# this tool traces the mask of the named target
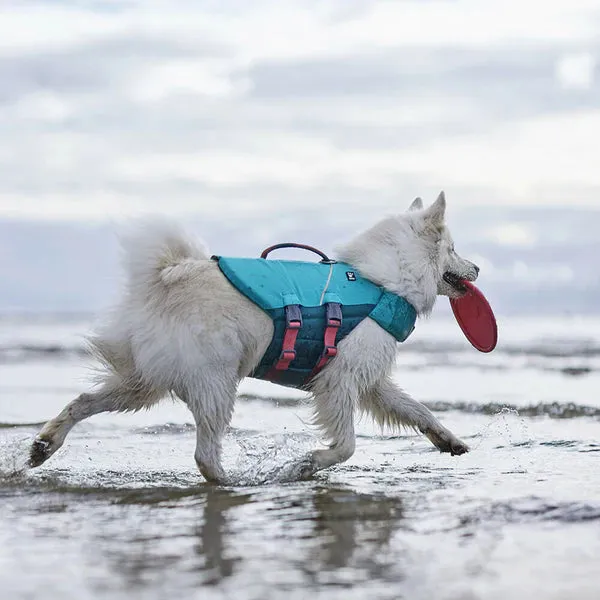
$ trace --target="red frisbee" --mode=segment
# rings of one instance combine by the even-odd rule
[[[483,294],[473,283],[464,280],[460,282],[467,288],[466,294],[459,298],[450,298],[451,308],[458,323],[464,334],[472,345],[478,350],[485,353],[491,352],[496,347],[498,334],[495,316],[488,302]]]

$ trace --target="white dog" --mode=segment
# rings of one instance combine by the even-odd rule
[[[273,334],[273,322],[265,312],[232,287],[209,255],[172,226],[149,224],[123,241],[128,279],[124,297],[104,327],[90,341],[95,352],[107,369],[98,391],[83,393],[44,426],[31,447],[30,466],[38,466],[60,448],[72,426],[86,418],[105,411],[134,411],[151,406],[170,393],[185,402],[193,414],[197,428],[195,459],[202,475],[211,482],[227,481],[220,459],[221,441],[231,418],[239,382],[253,371],[268,347]],[[468,451],[468,446],[453,435],[427,409],[394,384],[390,375],[396,356],[396,340],[370,318],[366,318],[339,344],[338,353],[311,382],[310,389],[315,415],[315,422],[331,445],[315,451],[300,461],[295,475],[302,478],[348,459],[355,451],[354,412],[367,411],[380,425],[411,427],[425,434],[440,451],[458,455]],[[418,197],[407,213],[385,219],[340,248],[337,258],[352,265],[363,277],[406,299],[421,316],[430,314],[438,294],[458,298],[464,291],[460,280],[475,281],[479,268],[458,255],[444,220],[446,203],[443,191],[433,205],[426,209]]]

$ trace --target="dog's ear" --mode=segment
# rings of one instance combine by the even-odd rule
[[[421,198],[417,197],[411,204],[408,210],[409,212],[411,211],[422,210],[423,208],[423,202]]]
[[[431,222],[437,224],[442,224],[445,218],[446,202],[445,195],[442,190],[434,203],[425,211],[425,218]]]

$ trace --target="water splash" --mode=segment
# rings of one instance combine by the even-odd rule
[[[27,436],[26,438],[11,438],[0,440],[0,481],[18,478],[22,476],[28,469],[29,450],[33,439]]]
[[[300,480],[300,468],[309,451],[314,449],[317,444],[314,437],[308,434],[295,433],[293,434],[265,435],[260,434],[249,437],[243,437],[235,435],[228,436],[229,441],[233,440],[238,448],[237,460],[233,468],[227,468],[231,485],[240,486],[253,486],[268,483],[282,483]]]
[[[490,420],[479,433],[474,436],[480,440],[474,449],[478,449],[485,443],[493,442],[496,447],[503,446],[519,447],[524,446],[530,447],[535,441],[525,420],[518,410],[511,406],[503,406],[495,412]]]

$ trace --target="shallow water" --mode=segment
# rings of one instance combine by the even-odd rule
[[[419,325],[414,337],[403,346],[395,376],[402,386],[435,410],[441,420],[472,446],[472,453],[458,458],[440,454],[420,435],[379,431],[366,421],[359,422],[356,455],[349,461],[306,482],[286,482],[293,461],[320,443],[306,423],[311,415],[301,393],[250,380],[243,383],[232,427],[225,440],[224,457],[233,485],[221,488],[204,485],[193,460],[194,434],[190,415],[183,405],[166,401],[154,410],[136,415],[99,415],[76,427],[63,447],[43,468],[25,470],[28,447],[41,422],[55,415],[69,399],[85,389],[88,369],[80,336],[88,330],[86,321],[0,320],[0,598],[234,598],[238,599],[295,598],[552,599],[600,597],[600,482],[598,463],[600,456],[600,320],[566,318],[531,321],[513,319],[500,321],[501,345],[492,355],[481,355],[467,345],[454,323],[441,319]]]

